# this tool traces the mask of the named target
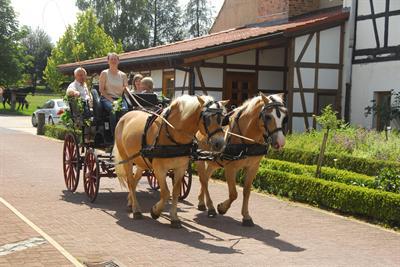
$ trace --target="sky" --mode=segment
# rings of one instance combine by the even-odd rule
[[[76,22],[76,15],[79,11],[75,5],[75,0],[12,0],[11,2],[15,12],[16,12],[20,25],[27,25],[34,29],[38,27],[42,28],[46,32],[48,33],[54,44],[63,34],[67,25],[72,24]],[[208,0],[215,8],[215,16],[217,15],[224,1],[225,0]],[[186,4],[188,0],[178,0],[182,6]]]

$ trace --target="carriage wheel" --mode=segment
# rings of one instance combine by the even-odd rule
[[[71,192],[75,191],[78,185],[81,165],[80,162],[80,157],[78,143],[76,138],[73,134],[69,133],[65,136],[63,150],[63,166],[64,178],[67,189]]]
[[[188,168],[186,171],[182,179],[181,184],[179,199],[179,200],[183,200],[186,199],[189,194],[191,188],[192,180],[192,173],[191,164],[190,162]],[[171,171],[169,174],[174,184],[174,173]]]
[[[190,162],[188,168],[186,171],[184,175],[182,180],[180,193],[179,200],[183,200],[186,199],[189,194],[191,188],[192,180],[192,173],[191,164]]]
[[[99,188],[100,179],[99,166],[99,162],[97,157],[93,149],[88,149],[85,156],[84,165],[83,177],[84,181],[84,189],[88,197],[91,202],[94,202],[97,196]]]
[[[149,185],[151,189],[156,191],[157,190],[160,188],[157,180],[153,172],[151,171],[146,171],[145,170],[144,175],[148,177],[147,178]]]

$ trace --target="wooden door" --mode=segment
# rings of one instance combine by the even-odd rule
[[[256,74],[254,73],[230,72],[226,72],[226,89],[224,92],[224,99],[230,99],[230,105],[238,106],[242,104],[246,100],[252,97],[256,91]]]
[[[175,94],[175,73],[173,72],[164,72],[163,75],[163,83],[162,92],[163,96],[164,96],[170,99],[174,98]]]
[[[375,95],[376,103],[378,111],[377,113],[376,120],[376,128],[379,132],[380,131],[384,130],[385,125],[385,121],[382,118],[382,113],[387,113],[390,111],[391,101],[391,94],[390,90],[385,92],[376,92]]]

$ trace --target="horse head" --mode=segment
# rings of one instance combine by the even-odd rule
[[[267,96],[260,92],[260,95],[264,104],[260,114],[260,118],[262,122],[263,126],[265,130],[265,138],[271,143],[272,147],[276,149],[280,149],[284,147],[285,143],[285,136],[287,132],[288,113],[283,100],[283,94],[276,94]]]
[[[223,115],[226,111],[225,106],[228,101],[215,101],[211,96],[195,96],[183,95],[174,100],[169,107],[171,120],[175,121],[174,125],[177,131],[186,132],[194,136],[198,131],[203,135],[207,137],[207,142],[213,151],[222,151],[225,145],[224,134],[221,124]]]

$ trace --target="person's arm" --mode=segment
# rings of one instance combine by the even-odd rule
[[[111,101],[113,100],[111,99],[110,98],[107,94],[105,90],[106,79],[107,79],[105,71],[102,71],[99,78],[99,87],[100,95],[106,98]]]
[[[77,91],[74,87],[70,85],[67,89],[66,91],[66,95],[70,97],[76,97],[80,95],[79,91]]]

